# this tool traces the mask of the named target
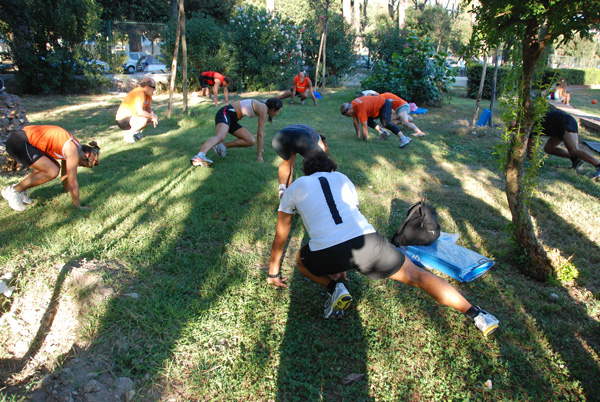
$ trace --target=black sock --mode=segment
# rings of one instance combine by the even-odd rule
[[[481,311],[481,310],[478,306],[472,305],[464,314],[472,321],[474,321],[474,319]]]
[[[327,286],[327,290],[329,294],[333,294],[335,291],[336,286],[338,282],[336,280],[331,280]]]

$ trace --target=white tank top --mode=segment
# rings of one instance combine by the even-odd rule
[[[253,109],[252,104],[253,100],[251,99],[245,99],[240,101],[240,106],[242,113],[242,115],[248,117],[252,118],[257,116]]]

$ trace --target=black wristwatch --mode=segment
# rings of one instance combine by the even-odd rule
[[[277,277],[281,278],[281,273],[278,273],[274,275],[268,274],[267,277],[270,278],[279,278]]]

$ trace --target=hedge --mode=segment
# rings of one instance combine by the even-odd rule
[[[467,83],[467,93],[469,97],[475,99],[478,95],[483,65],[476,62],[469,62],[466,67]],[[488,65],[486,71],[486,76],[482,98],[491,100],[492,84],[494,69],[494,65]],[[498,70],[496,98],[499,98],[502,94],[504,87],[504,83],[509,74],[510,68],[501,66]]]

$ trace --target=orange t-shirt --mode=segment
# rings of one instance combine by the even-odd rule
[[[305,76],[305,78],[303,82],[301,82],[297,74],[294,79],[294,82],[296,86],[296,91],[297,93],[301,93],[307,90],[308,86],[311,82],[309,78]]]
[[[117,112],[116,117],[117,121],[125,118],[137,115],[136,107],[136,103],[143,103],[143,110],[150,112],[150,106],[152,101],[152,97],[145,94],[144,92],[144,88],[138,87],[129,92],[123,100]]]
[[[407,103],[406,101],[394,94],[389,92],[387,92],[379,94],[382,97],[390,100],[392,104],[392,108],[395,110],[401,106]]]
[[[354,111],[355,116],[363,123],[370,117],[375,118],[379,116],[379,111],[386,101],[386,99],[380,96],[363,96],[365,97],[360,97],[352,101],[351,104]]]
[[[64,149],[65,145],[70,141],[73,141],[80,148],[80,143],[69,133],[61,127],[49,125],[31,125],[23,128],[28,139],[29,143],[51,157],[66,160]]]

